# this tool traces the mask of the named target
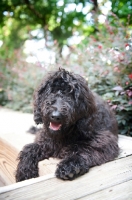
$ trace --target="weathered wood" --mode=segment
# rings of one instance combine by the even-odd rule
[[[29,179],[24,181],[12,184],[8,186],[2,187],[0,189],[0,197],[1,195],[1,194],[7,192],[18,189],[24,187],[34,184],[36,184],[42,181],[45,181],[56,177],[55,176],[54,174],[48,174],[50,175],[46,175],[41,177]]]
[[[118,143],[120,148],[120,153],[118,157],[118,158],[125,157],[129,155],[132,155],[132,137],[122,136],[124,135],[119,135],[119,139]]]
[[[8,143],[3,140],[0,137],[0,179],[1,185],[8,185],[14,183],[15,183],[15,179],[14,175],[17,164],[16,158],[18,154],[18,150],[16,149]]]
[[[16,161],[18,154],[22,148],[25,144],[33,142],[35,136],[28,133],[27,132],[27,131],[33,123],[33,115],[13,111],[6,109],[0,109],[0,186],[8,185],[14,183],[15,181],[15,176],[14,176],[17,164],[17,161]]]
[[[129,181],[132,180],[132,156],[130,156],[120,159],[104,164],[104,165],[92,168],[87,174],[78,178],[73,181],[65,181],[59,180],[53,177],[43,181],[42,180],[36,183],[24,186],[20,188],[11,190],[12,191],[6,192],[2,192],[2,187],[0,190],[0,198],[3,199],[10,199],[17,200],[15,199],[23,200],[26,196],[26,200],[33,199],[38,199],[42,200],[47,199],[58,200],[69,199],[67,200],[74,199],[78,199],[98,192],[124,183]],[[128,192],[127,194],[125,190],[122,193],[122,198],[126,199],[130,197],[131,195],[131,191],[126,191]],[[40,176],[38,179],[41,178]]]
[[[86,195],[85,197],[81,197],[81,200],[89,200],[87,199],[94,200],[106,200],[104,199],[111,200],[132,200],[132,180],[125,182],[120,184],[106,189],[92,194],[90,195]]]

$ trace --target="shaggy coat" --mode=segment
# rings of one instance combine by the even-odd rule
[[[107,104],[97,95],[91,92],[84,78],[76,74],[71,73],[62,69],[57,70],[57,71],[49,73],[42,82],[39,87],[35,92],[34,97],[34,119],[37,124],[43,123],[43,128],[38,132],[34,143],[26,145],[20,153],[18,158],[19,162],[17,167],[16,176],[16,182],[28,179],[38,177],[38,162],[42,160],[47,159],[50,157],[62,159],[62,160],[58,165],[55,173],[57,178],[64,179],[73,179],[88,172],[90,167],[102,164],[112,160],[118,156],[119,149],[118,146],[118,132],[117,123],[114,115]]]

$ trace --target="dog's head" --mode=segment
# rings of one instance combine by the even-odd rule
[[[58,71],[47,74],[49,75],[42,82],[38,89],[35,91],[34,96],[34,119],[37,124],[42,123],[48,128],[50,132],[58,132],[63,131],[67,128],[73,125],[80,119],[90,117],[94,113],[95,109],[95,104],[93,96],[87,85],[87,83],[84,78],[78,75],[71,73],[68,72],[63,69],[59,69]]]

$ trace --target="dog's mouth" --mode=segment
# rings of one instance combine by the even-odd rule
[[[54,122],[50,122],[49,128],[55,131],[61,130],[60,129],[62,125],[61,123]]]

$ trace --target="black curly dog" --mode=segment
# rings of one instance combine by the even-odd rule
[[[38,132],[34,143],[26,145],[20,153],[18,158],[19,160],[16,173],[16,181],[22,181],[26,179],[34,178],[39,176],[38,171],[38,162],[44,159],[48,159],[50,157],[63,159],[58,165],[55,173],[57,178],[64,179],[73,179],[88,172],[89,168],[98,165],[111,161],[118,156],[119,151],[118,144],[118,132],[117,123],[114,115],[107,104],[97,95],[92,93],[88,87],[86,80],[79,75],[67,72],[63,68],[50,73],[42,82],[38,89],[35,91],[34,98],[34,119],[37,124],[43,123],[43,128]]]

